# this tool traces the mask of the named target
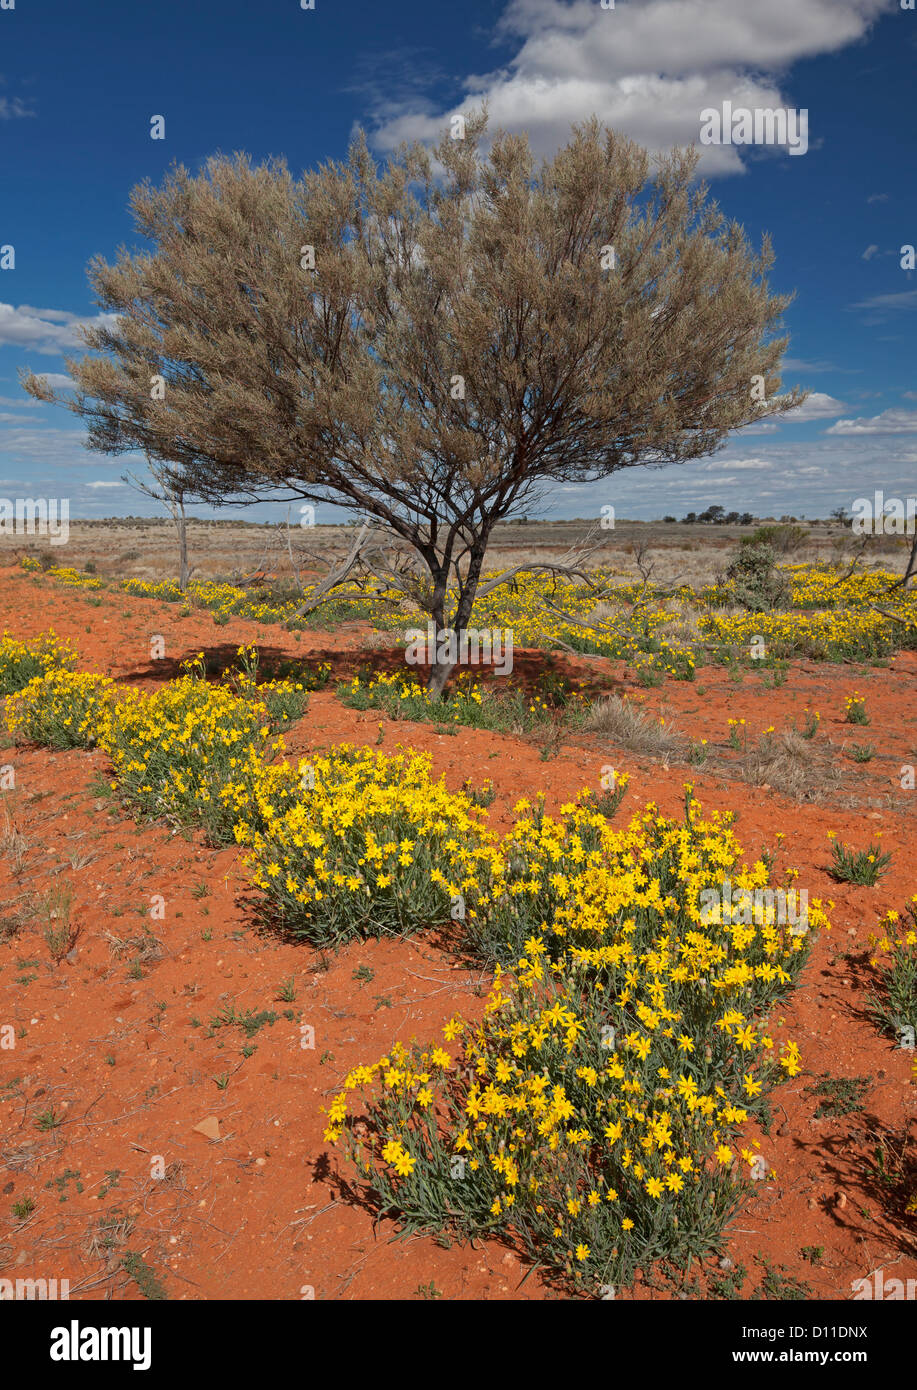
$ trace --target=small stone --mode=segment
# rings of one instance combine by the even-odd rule
[[[199,1133],[212,1140],[220,1140],[220,1134],[219,1119],[215,1116],[209,1116],[193,1127],[193,1131]]]
[[[839,1209],[844,1209],[847,1204],[847,1199],[846,1194],[842,1191],[837,1193],[836,1204]]]

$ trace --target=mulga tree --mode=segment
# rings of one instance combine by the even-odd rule
[[[90,263],[90,278],[100,305],[115,317],[85,332],[89,354],[67,364],[77,392],[63,401],[87,422],[89,446],[110,453],[141,449],[167,465],[190,493],[215,504],[287,497],[349,509],[409,550],[423,579],[415,588],[438,634],[467,628],[495,524],[528,511],[555,485],[592,483],[628,468],[674,464],[712,454],[735,429],[800,404],[801,393],[779,395],[780,318],[789,300],[767,288],[772,252],[767,238],[756,252],[739,226],[726,220],[695,178],[697,151],[680,149],[656,158],[593,120],[577,128],[556,156],[537,164],[524,137],[498,134],[488,145],[484,113],[454,123],[433,151],[405,146],[380,167],[358,136],[347,157],[295,178],[281,161],[255,165],[244,155],[213,157],[197,175],[175,166],[158,186],[144,182],[131,195],[131,210],[146,247]],[[429,687],[438,694],[449,677],[450,660],[434,660]],[[38,378],[27,376],[26,389],[54,399]]]

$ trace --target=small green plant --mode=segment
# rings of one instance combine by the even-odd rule
[[[764,1266],[765,1274],[761,1284],[761,1293],[766,1300],[803,1301],[809,1298],[812,1293],[811,1286],[804,1282],[796,1280],[786,1266],[781,1265],[776,1269],[767,1258],[761,1258],[760,1263]]]
[[[40,1113],[36,1120],[36,1128],[42,1132],[48,1132],[58,1127],[63,1123],[64,1117],[60,1115],[53,1109]]]
[[[462,783],[462,790],[473,806],[486,809],[493,803],[496,793],[491,779],[487,779],[479,789],[474,789],[469,778]]]
[[[618,774],[611,772],[610,777],[611,785],[607,786],[603,785],[602,793],[591,793],[589,801],[590,807],[609,819],[613,817],[619,808],[625,794],[629,780],[629,774]]]
[[[706,738],[699,741],[691,741],[687,751],[687,760],[691,766],[701,766],[707,761],[708,753],[708,747]]]
[[[824,1255],[824,1246],[807,1245],[802,1247],[800,1253],[802,1258],[810,1263],[814,1266],[820,1262]]]
[[[371,982],[375,977],[375,972],[368,965],[362,964],[353,970],[352,979],[360,984]]]
[[[804,712],[805,716],[803,728],[799,730],[801,737],[810,740],[814,738],[818,731],[820,724],[820,714],[816,711],[807,710]]]
[[[44,939],[54,960],[59,962],[73,949],[80,934],[80,928],[72,924],[70,919],[72,899],[72,891],[67,884],[57,884],[44,898],[40,906],[40,912],[46,923],[43,932]]]
[[[30,1196],[21,1199],[14,1203],[12,1208],[14,1216],[18,1219],[25,1220],[35,1211],[37,1204],[35,1200]]]
[[[845,716],[846,722],[856,725],[867,725],[871,722],[867,710],[865,697],[855,691],[852,695],[848,696],[845,703]]]
[[[826,1072],[817,1084],[808,1088],[808,1093],[820,1098],[815,1111],[815,1118],[839,1118],[862,1108],[867,1093],[871,1084],[871,1077],[832,1077]]]
[[[276,998],[283,1002],[291,1003],[295,1001],[296,995],[296,991],[295,976],[291,976],[281,982]]]
[[[885,873],[891,861],[892,856],[890,852],[883,853],[880,845],[871,843],[865,850],[856,850],[840,842],[833,843],[831,874],[836,880],[862,886],[874,886]]]
[[[145,1263],[140,1255],[134,1252],[128,1251],[122,1261],[123,1268],[136,1282],[140,1291],[147,1300],[158,1301],[168,1300],[169,1295],[165,1287],[156,1277],[152,1268]]]
[[[865,745],[853,744],[850,748],[850,755],[853,761],[861,764],[870,762],[875,755],[875,749],[874,745]]]

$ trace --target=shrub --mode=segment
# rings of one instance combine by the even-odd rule
[[[520,1243],[542,1264],[580,1290],[594,1292],[632,1279],[635,1269],[658,1259],[682,1261],[703,1255],[716,1241],[746,1190],[743,1168],[758,1175],[762,1161],[738,1136],[749,1117],[767,1115],[767,1093],[783,1075],[795,1076],[802,1066],[794,1043],[778,1048],[762,1021],[762,1012],[790,986],[807,955],[808,941],[768,922],[747,926],[721,913],[717,922],[701,922],[696,901],[699,882],[721,873],[739,847],[690,800],[679,836],[666,822],[648,861],[639,848],[655,836],[654,808],[632,826],[628,874],[623,844],[617,861],[587,854],[557,916],[529,937],[508,978],[499,970],[480,1025],[453,1019],[444,1031],[445,1047],[396,1047],[376,1064],[354,1068],[328,1110],[327,1141],[343,1143],[380,1210],[395,1213],[406,1230],[451,1230],[462,1238],[498,1234]],[[710,840],[706,870],[697,869],[697,850]],[[446,1050],[458,1038],[459,1056]],[[763,877],[759,864],[747,881]]]
[[[776,568],[776,556],[772,547],[765,544],[742,545],[727,567],[724,578],[727,593],[736,603],[754,612],[767,611],[787,604],[790,594],[790,585],[786,576]]]
[[[879,844],[871,844],[864,850],[857,850],[841,843],[834,843],[832,851],[832,864],[830,872],[836,880],[863,886],[874,886],[886,871],[892,857],[890,852],[883,853]]]
[[[79,673],[64,669],[53,669],[34,679],[17,695],[8,696],[6,702],[7,729],[21,739],[58,749],[95,747],[101,740],[101,733],[111,708],[115,686],[111,679],[90,673]]]
[[[760,526],[749,536],[743,537],[740,543],[743,546],[753,546],[764,545],[769,546],[776,552],[782,554],[790,554],[796,551],[809,540],[809,532],[805,526],[785,524],[768,524]]]
[[[235,838],[249,849],[245,862],[277,925],[311,941],[334,945],[357,936],[399,936],[462,917],[465,898],[476,896],[480,875],[488,876],[496,849],[469,797],[448,793],[443,780],[433,781],[429,756],[410,752],[390,757],[367,748],[355,750],[345,745],[293,768],[287,763],[262,770],[249,803],[239,798]]]
[[[889,912],[879,924],[879,935],[871,934],[868,940],[876,953],[870,962],[877,976],[878,993],[873,993],[868,1000],[871,1015],[879,1027],[897,1037],[901,1046],[913,1050],[917,1028],[917,894],[905,905],[905,922],[896,910]]]
[[[181,824],[200,824],[212,844],[231,842],[239,795],[250,795],[266,758],[282,747],[282,739],[270,744],[271,729],[268,708],[260,701],[238,696],[224,686],[210,686],[198,673],[189,673],[150,694],[122,696],[113,707],[99,741],[112,760],[114,781],[143,815],[166,818]]]
[[[20,641],[5,631],[0,639],[0,696],[12,694],[21,690],[33,679],[52,670],[72,669],[75,663],[75,655],[68,643],[59,641],[52,629],[32,641]]]

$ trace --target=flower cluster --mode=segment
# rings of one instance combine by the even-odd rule
[[[490,873],[494,845],[483,824],[483,814],[464,793],[449,794],[442,779],[433,780],[429,755],[410,752],[389,756],[370,749],[342,745],[295,768],[286,762],[263,769],[251,792],[242,784],[227,792],[238,812],[234,838],[248,849],[245,862],[276,918],[292,933],[325,943],[337,943],[357,935],[399,935],[464,917],[464,901],[477,893],[479,879]]]
[[[113,680],[99,675],[52,667],[43,674],[32,679],[19,693],[7,696],[5,704],[7,728],[20,739],[58,749],[71,748],[92,748],[102,741],[103,730],[108,727],[115,691]]]
[[[764,1175],[764,1161],[739,1135],[750,1116],[761,1115],[770,1088],[802,1067],[796,1044],[778,1045],[766,1023],[767,1010],[791,985],[807,956],[808,939],[771,920],[751,921],[727,908],[705,917],[699,907],[701,891],[730,874],[737,887],[752,890],[768,882],[764,863],[744,866],[727,817],[705,818],[689,791],[684,824],[667,821],[651,806],[623,833],[615,833],[580,800],[553,822],[539,810],[523,816],[499,851],[502,868],[475,906],[479,917],[496,914],[512,948],[522,930],[530,930],[508,975],[499,966],[481,1024],[453,1019],[444,1032],[445,1044],[461,1039],[456,1059],[443,1048],[397,1048],[376,1064],[355,1068],[328,1110],[328,1142],[341,1140],[383,1208],[395,1210],[408,1229],[453,1229],[462,1235],[502,1232],[584,1289],[625,1281],[653,1258],[701,1255],[716,1238],[743,1195],[747,1179]],[[829,924],[819,903],[809,911],[810,931]]]
[[[53,629],[30,641],[20,641],[5,631],[0,639],[0,695],[7,695],[21,690],[34,678],[53,670],[72,669],[77,658],[68,643],[59,641]]]

